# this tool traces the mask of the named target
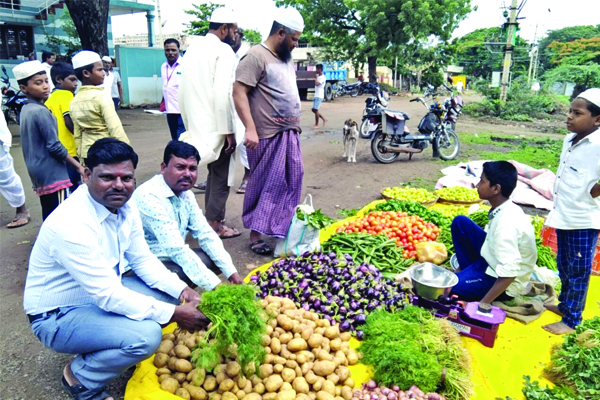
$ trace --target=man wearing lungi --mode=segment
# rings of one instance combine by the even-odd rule
[[[268,38],[265,42],[252,48],[242,59],[237,69],[234,87],[234,100],[237,111],[246,129],[245,143],[251,173],[244,200],[242,220],[245,228],[251,229],[250,240],[250,247],[255,254],[266,255],[272,253],[273,249],[262,239],[263,235],[281,238],[285,238],[296,207],[300,200],[304,170],[300,145],[300,133],[301,105],[291,51],[298,46],[298,41],[304,28],[304,21],[299,12],[293,8],[278,9]]]

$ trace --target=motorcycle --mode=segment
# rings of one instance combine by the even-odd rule
[[[366,94],[370,94],[374,96],[375,96],[380,92],[380,88],[378,84],[379,83],[362,82],[359,87],[359,91],[358,95]]]
[[[439,102],[433,86],[428,84],[424,96],[409,101],[414,102],[422,102],[429,112],[420,120],[418,127],[418,134],[411,134],[405,122],[411,118],[405,112],[382,109],[381,126],[372,134],[371,151],[376,160],[382,163],[390,163],[397,159],[400,153],[408,153],[411,160],[413,154],[420,153],[431,144],[433,148],[433,157],[438,157],[444,160],[452,160],[458,155],[460,146],[459,140],[452,126],[451,121],[447,119],[448,110],[444,104]]]
[[[7,123],[12,121],[18,124],[20,123],[20,116],[21,110],[27,99],[25,95],[19,90],[16,91],[11,87],[9,78],[5,67],[2,65],[2,71],[3,75],[0,79],[4,85],[1,90],[2,96],[1,108]]]
[[[358,95],[359,91],[360,82],[350,84],[346,82],[341,82],[337,91],[336,92],[335,97],[339,97],[345,95],[352,95],[350,96],[355,97]]]
[[[361,138],[367,139],[371,137],[373,131],[374,131],[380,126],[381,122],[382,111],[388,107],[390,99],[386,91],[378,90],[376,94],[367,98],[365,102],[366,104],[359,130],[359,134]]]

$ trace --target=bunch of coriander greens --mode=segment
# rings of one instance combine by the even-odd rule
[[[237,361],[241,364],[242,369],[247,375],[251,375],[260,366],[266,355],[266,350],[262,345],[263,337],[266,333],[267,319],[265,311],[259,305],[256,299],[257,292],[255,286],[245,285],[222,285],[211,291],[202,293],[201,300],[197,308],[213,322],[192,352],[192,362],[199,368],[203,368],[212,372],[216,366],[220,364],[222,357],[237,357]]]

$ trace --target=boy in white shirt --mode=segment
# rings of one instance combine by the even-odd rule
[[[600,229],[600,137],[600,88],[591,88],[582,93],[572,102],[567,121],[567,127],[572,133],[565,138],[554,188],[554,206],[546,221],[546,225],[556,229],[558,246],[557,265],[562,284],[558,305],[548,305],[548,309],[562,316],[562,321],[543,326],[546,331],[559,335],[574,332],[575,327],[581,322],[592,268],[592,263]]]
[[[504,161],[497,161],[484,163],[481,179],[477,186],[480,198],[489,201],[492,207],[489,213],[490,222],[485,231],[466,216],[458,216],[452,221],[451,231],[459,266],[457,273],[460,282],[452,288],[451,294],[455,294],[465,301],[480,301],[479,310],[490,311],[492,301],[508,301],[529,291],[529,280],[537,260],[537,251],[534,230],[529,217],[525,214],[521,208],[509,199],[517,183],[517,170],[511,163]]]
[[[312,111],[315,115],[315,124],[312,129],[318,129],[319,119],[323,119],[323,127],[328,120],[320,113],[319,109],[324,99],[324,95],[326,80],[326,78],[323,73],[323,64],[316,64],[315,88]]]

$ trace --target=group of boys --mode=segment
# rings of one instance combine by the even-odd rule
[[[29,61],[13,67],[13,73],[22,91],[28,99],[21,112],[21,128],[22,148],[25,161],[34,189],[40,199],[43,220],[79,185],[84,170],[81,161],[86,157],[88,148],[97,140],[106,137],[114,137],[129,144],[129,140],[123,129],[112,99],[106,95],[103,87],[99,86],[103,83],[106,72],[104,63],[98,54],[90,51],[82,51],[73,56],[72,65],[62,62],[53,63],[48,76],[46,67],[37,60]],[[74,97],[79,80],[83,85]],[[54,87],[51,91],[51,81]]]

